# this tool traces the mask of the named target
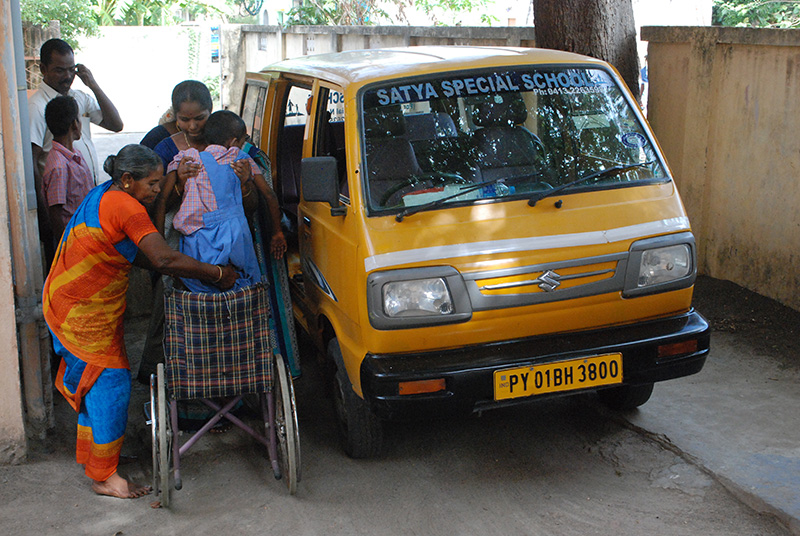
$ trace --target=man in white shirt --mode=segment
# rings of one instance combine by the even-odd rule
[[[60,39],[50,39],[43,44],[40,51],[40,67],[43,78],[43,82],[40,87],[28,100],[30,120],[30,132],[33,154],[34,174],[40,213],[44,207],[45,218],[40,218],[40,236],[45,245],[51,243],[49,226],[45,223],[46,217],[46,205],[43,201],[42,174],[47,155],[52,146],[53,136],[46,126],[44,111],[48,102],[59,95],[69,95],[77,101],[82,129],[81,139],[75,142],[74,147],[80,153],[92,172],[93,179],[97,184],[101,170],[94,145],[91,140],[90,123],[96,124],[110,131],[117,132],[122,131],[123,123],[115,106],[101,89],[88,68],[80,64],[75,64],[73,51],[69,44]],[[93,92],[93,96],[82,91],[70,89],[76,75]]]

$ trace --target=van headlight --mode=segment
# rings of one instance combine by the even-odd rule
[[[472,316],[465,284],[459,272],[451,267],[427,267],[419,268],[374,272],[368,276],[368,301],[370,324],[377,329],[401,329],[467,321]]]
[[[438,315],[453,314],[453,305],[451,295],[443,278],[431,278],[427,279],[391,282],[384,285],[382,291],[384,312],[390,317]]]
[[[687,244],[652,249],[644,251],[640,262],[638,286],[640,288],[671,281],[685,277],[692,270],[691,252]]]
[[[631,247],[625,285],[624,296],[629,297],[684,288],[691,286],[696,278],[696,269],[694,239],[693,235],[687,232],[635,242]]]

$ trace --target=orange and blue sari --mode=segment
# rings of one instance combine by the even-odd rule
[[[156,230],[142,205],[127,193],[110,189],[111,183],[107,182],[91,190],[69,222],[60,242],[49,274],[44,286],[43,301],[44,316],[53,336],[55,349],[62,359],[56,379],[56,387],[79,414],[76,453],[77,462],[84,465],[88,477],[103,482],[116,471],[125,431],[131,390],[130,370],[124,344],[123,317],[126,305],[129,272],[142,238]]]

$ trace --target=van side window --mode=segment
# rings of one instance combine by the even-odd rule
[[[346,178],[346,162],[344,132],[344,111],[343,92],[321,86],[317,102],[318,106],[314,150],[314,156],[332,156],[336,158],[339,177],[341,201],[349,204],[349,190]]]
[[[277,166],[277,171],[280,182],[277,193],[283,210],[292,221],[296,222],[300,188],[300,172],[306,123],[308,122],[308,108],[311,89],[299,86],[291,86],[286,93],[284,109],[278,141]]]
[[[245,122],[250,138],[252,144],[260,148],[261,141],[262,121],[268,86],[266,82],[254,81],[249,81],[245,88],[240,115]]]

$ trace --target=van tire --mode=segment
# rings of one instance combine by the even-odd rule
[[[626,385],[605,389],[598,391],[598,395],[601,402],[612,410],[629,410],[634,409],[646,403],[650,399],[654,386],[653,382],[639,385]]]
[[[350,457],[356,459],[370,458],[379,454],[382,450],[383,436],[382,422],[370,410],[367,403],[354,392],[343,363],[340,347],[337,338],[332,338],[328,345],[327,352],[330,363],[336,366],[336,370],[333,376],[333,390],[334,406],[340,437],[344,451]]]

